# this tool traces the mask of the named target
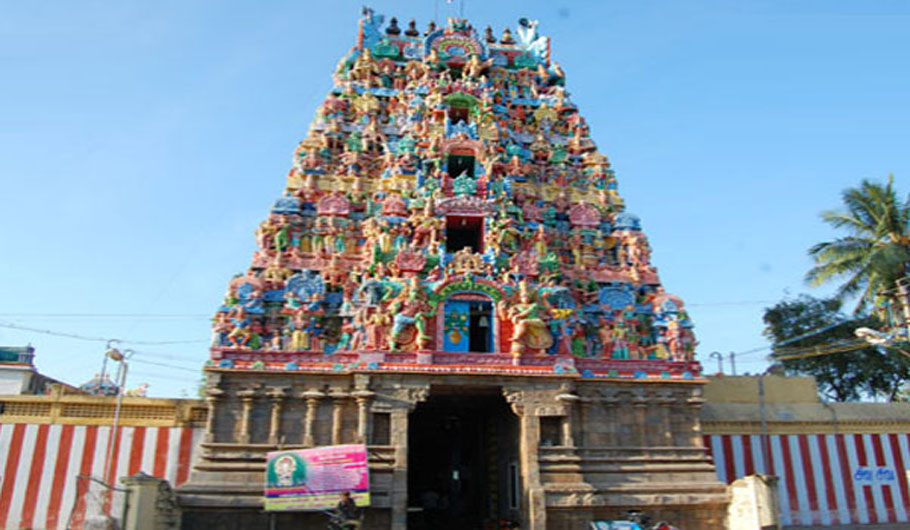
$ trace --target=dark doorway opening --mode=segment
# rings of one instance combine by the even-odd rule
[[[474,156],[466,155],[453,155],[448,155],[447,164],[447,173],[453,179],[458,177],[463,173],[472,178],[475,176],[475,160]]]
[[[483,301],[470,301],[469,326],[469,352],[487,353],[491,351],[493,318],[492,309],[492,303]]]
[[[446,251],[452,253],[459,251],[466,247],[471,247],[474,252],[483,253],[483,217],[455,216],[447,216],[446,221]]]
[[[448,113],[450,122],[454,125],[462,121],[466,123],[468,122],[469,113],[469,109],[466,107],[450,107]]]
[[[428,401],[419,404],[409,418],[408,449],[408,529],[464,530],[491,528],[496,521],[505,520],[517,521],[519,517],[517,496],[518,426],[517,418],[508,407],[498,387],[432,387]]]

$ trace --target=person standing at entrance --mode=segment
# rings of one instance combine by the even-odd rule
[[[428,527],[433,528],[439,523],[439,495],[435,490],[431,489],[424,492],[421,496],[424,518],[425,523]]]
[[[361,526],[360,514],[359,510],[351,497],[350,492],[346,491],[341,494],[341,499],[337,505],[337,510],[338,514],[343,521],[342,523],[342,527],[348,530],[359,530]]]

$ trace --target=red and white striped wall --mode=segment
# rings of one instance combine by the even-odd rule
[[[769,435],[767,446],[763,451],[761,435],[705,435],[705,442],[714,460],[718,478],[727,483],[754,473],[767,473],[779,476],[781,519],[783,525],[840,525],[908,522],[910,506],[907,471],[910,466],[910,434],[800,434],[796,435]]]
[[[75,528],[80,528],[87,511],[86,501],[80,502],[73,511],[76,499],[85,499],[89,481],[77,481],[77,475],[105,476],[108,483],[114,483],[120,477],[141,472],[169,480],[173,487],[187,481],[193,456],[202,430],[185,427],[120,427],[112,440],[110,426],[91,426],[2,423],[0,430],[0,529],[64,529],[72,513]],[[123,494],[107,496],[115,515],[122,509]],[[105,462],[109,443],[113,443],[111,472],[105,473]]]

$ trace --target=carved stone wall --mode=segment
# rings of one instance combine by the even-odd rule
[[[261,507],[265,454],[275,449],[361,441],[369,444],[372,499],[367,528],[407,528],[408,415],[432,394],[434,386],[497,388],[518,418],[523,529],[581,528],[591,519],[616,518],[632,508],[640,508],[688,528],[717,528],[721,526],[727,498],[725,486],[718,482],[702,441],[697,413],[702,402],[700,384],[615,383],[555,377],[524,377],[409,374],[266,375],[213,373],[207,389],[212,421],[190,481],[178,492],[188,520],[201,529],[204,510],[234,508],[251,510]],[[387,415],[388,427],[384,440],[373,439],[376,415]]]

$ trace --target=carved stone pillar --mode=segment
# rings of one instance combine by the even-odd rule
[[[238,392],[237,393],[241,400],[242,406],[240,424],[237,437],[239,443],[250,443],[250,418],[254,401],[256,394],[256,390],[252,389],[246,389]]]
[[[546,530],[546,499],[540,476],[539,453],[540,423],[536,408],[533,404],[526,403],[526,397],[524,391],[511,391],[504,388],[503,393],[512,410],[519,418],[519,458],[521,465],[522,488],[527,508],[522,511],[521,527],[531,530]]]
[[[626,435],[622,430],[623,416],[620,412],[620,407],[623,397],[619,392],[613,389],[603,389],[600,400],[600,409],[603,420],[601,423],[606,428],[603,445],[613,447],[626,445],[630,445],[628,440],[626,440]]]
[[[281,424],[281,414],[284,400],[286,396],[286,387],[271,387],[267,394],[271,401],[270,427],[269,432],[269,444],[278,444],[280,440]]]
[[[690,389],[681,389],[675,395],[675,399],[672,405],[671,416],[671,422],[673,433],[673,445],[677,447],[691,447],[692,440],[691,435],[692,426],[691,421],[690,408],[688,402],[690,395]]]
[[[328,394],[332,401],[333,408],[332,411],[332,423],[331,440],[333,445],[341,444],[343,437],[343,420],[344,406],[348,398],[350,398],[350,394],[339,389],[332,389]]]
[[[204,438],[205,441],[210,443],[215,442],[215,434],[214,430],[215,420],[216,403],[220,397],[224,394],[223,390],[214,387],[210,387],[206,391],[207,414]]]
[[[390,496],[390,500],[392,511],[392,530],[407,530],[407,501],[408,493],[407,488],[408,420],[409,409],[404,409],[393,409],[390,415],[391,443],[395,449],[395,459]]]
[[[418,403],[426,400],[429,393],[429,386],[406,387],[396,388],[390,397],[393,407],[390,413],[390,442],[394,449],[394,457],[395,461],[392,474],[392,481],[390,493],[391,517],[391,530],[407,530],[408,468],[408,431],[409,413],[415,408]]]
[[[703,447],[704,445],[700,420],[700,410],[705,400],[702,396],[702,388],[698,387],[692,391],[691,395],[686,401],[689,406],[689,411],[691,428],[689,440],[689,447]]]
[[[575,444],[574,430],[575,420],[574,416],[575,412],[574,404],[580,400],[580,397],[571,391],[564,391],[556,396],[556,400],[564,404],[566,413],[562,422],[561,445],[574,448]]]
[[[369,402],[375,393],[367,390],[358,390],[352,393],[357,405],[358,410],[357,439],[358,443],[367,443],[368,421],[368,406]]]
[[[633,394],[631,402],[634,412],[633,416],[634,424],[638,426],[635,430],[636,435],[633,437],[633,441],[639,449],[649,446],[647,424],[647,417],[649,401],[648,397],[642,389],[636,389]]]
[[[582,398],[578,407],[580,438],[581,446],[596,445],[591,439],[590,430],[586,429],[585,426],[590,424],[591,421],[593,404],[591,398]]]
[[[659,430],[658,435],[659,445],[668,446],[674,446],[674,427],[671,415],[671,409],[676,401],[674,394],[671,390],[664,390],[659,393],[656,405],[658,408]]]
[[[315,445],[315,426],[316,416],[320,400],[325,397],[324,393],[314,389],[310,389],[301,393],[301,398],[305,400],[306,404],[306,408],[303,427],[303,446],[311,447]]]

